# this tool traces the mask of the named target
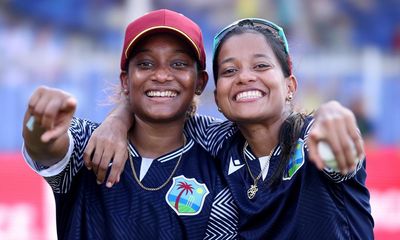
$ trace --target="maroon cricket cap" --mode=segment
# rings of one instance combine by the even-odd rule
[[[141,39],[149,34],[162,31],[167,31],[175,34],[187,40],[188,43],[192,46],[195,51],[197,59],[199,62],[202,70],[204,70],[206,65],[204,45],[203,42],[202,33],[199,26],[190,19],[179,13],[165,9],[152,11],[135,20],[128,25],[126,29],[125,36],[124,45],[121,58],[121,70],[126,70],[127,61],[134,45]]]

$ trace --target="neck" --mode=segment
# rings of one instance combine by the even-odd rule
[[[268,121],[261,123],[237,123],[238,127],[248,143],[251,148],[253,153],[258,157],[268,156],[274,148],[275,148],[279,141],[279,134],[280,128],[285,118],[279,118],[279,119]]]
[[[151,123],[143,121],[136,117],[134,126],[131,130],[128,136],[130,140],[135,146],[135,147],[139,152],[142,157],[152,158],[156,158],[161,156],[174,150],[180,147],[184,144],[184,135],[183,133],[184,119],[177,121],[169,123]]]

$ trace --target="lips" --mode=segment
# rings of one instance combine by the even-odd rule
[[[265,93],[259,90],[248,90],[246,91],[242,91],[238,93],[234,96],[235,101],[239,101],[255,99],[261,98],[266,95],[265,94]]]
[[[150,90],[145,92],[146,96],[150,97],[154,97],[171,98],[176,97],[178,94],[178,92],[174,90]]]

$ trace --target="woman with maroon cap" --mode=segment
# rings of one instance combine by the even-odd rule
[[[127,111],[134,114],[135,125],[129,132],[127,137],[129,156],[118,184],[112,188],[96,181],[97,168],[91,171],[84,167],[83,152],[92,133],[99,124],[73,117],[77,103],[71,95],[58,89],[40,87],[32,95],[25,115],[23,131],[24,143],[23,154],[26,161],[32,169],[45,178],[54,192],[57,212],[57,233],[59,239],[198,239],[209,238],[232,239],[236,237],[237,221],[237,212],[230,193],[217,170],[214,159],[198,144],[183,132],[183,127],[187,117],[192,113],[192,102],[195,94],[200,95],[209,79],[205,70],[205,57],[201,31],[194,22],[180,14],[167,10],[158,10],[140,17],[127,27],[121,61],[121,89],[127,103]],[[103,171],[109,167],[100,165]]]

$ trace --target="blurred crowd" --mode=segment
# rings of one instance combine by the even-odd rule
[[[0,151],[15,151],[21,147],[21,123],[27,100],[34,89],[40,85],[47,85],[61,88],[72,93],[78,100],[78,116],[101,121],[111,108],[108,98],[113,94],[113,85],[119,84],[119,62],[124,28],[126,24],[142,13],[157,8],[168,8],[181,12],[199,24],[203,31],[208,57],[208,69],[211,74],[212,36],[223,26],[239,18],[248,17],[262,17],[276,22],[285,29],[294,63],[294,71],[298,78],[300,87],[297,99],[299,107],[310,112],[322,102],[333,99],[338,100],[353,110],[356,115],[365,138],[372,144],[400,146],[400,110],[396,100],[400,93],[400,2],[395,0],[380,1],[376,0],[234,0],[193,0],[189,1],[173,0],[134,1],[122,0],[115,1],[99,0],[45,0],[37,1],[9,0],[0,2],[0,101],[3,109],[0,127]],[[211,80],[200,104],[200,112],[220,117],[213,100],[213,84]]]

